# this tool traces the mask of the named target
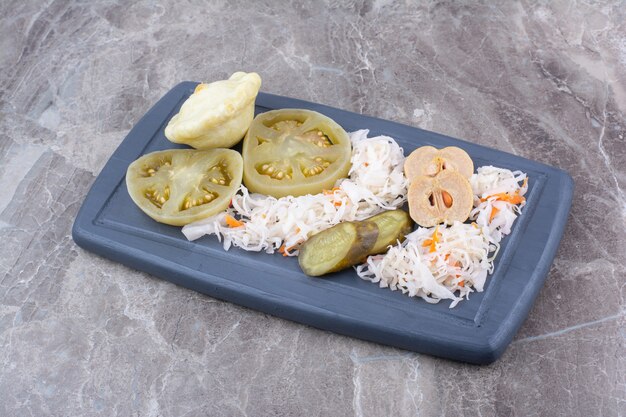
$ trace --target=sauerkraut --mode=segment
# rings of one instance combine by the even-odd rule
[[[399,290],[412,297],[420,297],[430,303],[436,303],[444,299],[452,300],[450,308],[455,306],[474,291],[482,292],[488,274],[493,273],[493,262],[499,250],[499,243],[503,237],[511,232],[511,228],[525,203],[524,196],[528,188],[526,175],[519,171],[512,171],[491,166],[479,167],[470,180],[474,194],[474,208],[470,214],[471,224],[456,222],[450,226],[441,225],[429,228],[418,227],[413,233],[409,234],[403,243],[392,247],[383,255],[370,256],[365,263],[355,268],[358,275],[362,278],[394,290]]]

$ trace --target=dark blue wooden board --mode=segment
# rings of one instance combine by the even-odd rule
[[[129,164],[143,154],[158,150],[185,147],[173,144],[164,137],[164,127],[198,83],[183,82],[171,90],[138,122],[112,156],[95,181],[78,214],[73,227],[73,238],[79,246],[105,257],[208,295],[274,315],[338,333],[405,349],[471,363],[488,364],[501,355],[526,317],[546,277],[564,230],[573,194],[573,181],[565,171],[510,154],[424,130],[300,100],[260,93],[256,102],[256,113],[279,108],[307,108],[329,116],[349,131],[370,128],[370,136],[382,134],[393,137],[404,148],[405,154],[422,145],[441,147],[453,145],[466,149],[476,166],[492,165],[526,172],[529,176],[527,203],[511,234],[503,239],[495,265],[495,272],[488,279],[483,293],[475,293],[452,310],[447,300],[433,305],[360,279],[351,268],[324,279],[307,277],[300,271],[295,258],[248,252],[234,247],[226,253],[214,235],[189,243],[178,228],[157,223],[144,214],[133,204],[126,189],[124,177]]]

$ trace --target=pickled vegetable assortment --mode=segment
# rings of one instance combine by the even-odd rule
[[[422,145],[405,158],[403,150],[394,139],[386,136],[368,137],[369,130],[360,130],[349,134],[333,120],[315,111],[300,109],[282,109],[265,112],[253,118],[254,104],[261,82],[258,74],[237,72],[228,79],[208,84],[200,84],[165,128],[165,136],[173,142],[187,144],[198,149],[178,149],[154,152],[141,157],[128,166],[126,183],[130,197],[143,212],[158,222],[183,227],[183,232],[190,241],[206,235],[216,235],[226,250],[234,246],[251,251],[278,252],[284,256],[298,256],[298,262],[305,275],[319,277],[353,266],[360,278],[432,303],[448,298],[452,307],[475,291],[482,291],[487,277],[492,272],[501,239],[507,235],[525,203],[528,179],[524,173],[490,166],[479,167],[475,174],[473,161],[463,149],[451,146],[440,149]],[[242,152],[224,148],[235,145],[244,136]],[[409,212],[399,209],[407,201]]]
[[[260,114],[253,121],[244,140],[242,155],[244,160],[244,183],[250,191],[277,197],[315,194],[332,187],[338,179],[346,177],[350,168],[351,146],[347,133],[331,119],[314,111],[298,109],[281,109]]]
[[[186,150],[170,150],[154,152],[143,156],[129,165],[126,176],[126,183],[131,198],[141,210],[156,221],[170,225],[181,226],[213,215],[227,208],[230,200],[241,184],[243,162],[239,153],[229,149],[215,149],[206,151]]]

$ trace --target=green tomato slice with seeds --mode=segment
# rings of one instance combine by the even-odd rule
[[[136,205],[147,215],[159,222],[171,225],[180,226],[211,216],[227,208],[233,195],[237,192],[242,180],[243,162],[240,154],[234,150],[218,148],[204,151],[188,149],[158,151],[143,156],[129,165],[126,176],[126,183],[130,196]]]
[[[260,114],[254,119],[245,137],[242,151],[244,163],[243,182],[250,191],[276,197],[295,196],[320,193],[325,189],[331,189],[337,180],[347,176],[350,168],[351,146],[349,137],[345,130],[330,118],[314,111],[299,109],[279,109]]]

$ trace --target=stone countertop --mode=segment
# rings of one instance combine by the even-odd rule
[[[626,5],[622,2],[519,2],[496,6],[438,2],[406,6],[388,0],[312,2],[178,2],[170,4],[54,0],[0,3],[0,229],[2,236],[0,255],[0,416],[167,416],[409,416],[622,416],[626,409],[625,289],[626,265]],[[352,339],[283,320],[211,298],[127,268],[77,248],[70,236],[72,222],[93,180],[134,123],[169,89],[182,80],[210,81],[224,78],[236,70],[256,71],[263,77],[263,91],[314,101],[455,136],[565,169],[575,178],[575,196],[564,238],[545,284],[526,322],[500,360],[489,366],[471,366]]]

